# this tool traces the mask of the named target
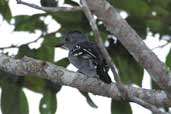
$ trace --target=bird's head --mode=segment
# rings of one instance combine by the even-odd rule
[[[71,31],[65,34],[62,43],[63,41],[64,47],[65,47],[69,49],[72,49],[76,44],[81,42],[88,41],[88,39],[85,35],[78,31]]]

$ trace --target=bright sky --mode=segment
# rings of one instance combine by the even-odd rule
[[[57,94],[58,101],[57,113],[55,114],[69,114],[67,113],[76,114],[110,114],[110,105],[111,99],[109,98],[99,96],[90,94],[95,103],[98,105],[98,109],[91,108],[86,102],[85,98],[75,89],[73,88],[64,86],[61,91]],[[31,41],[35,39],[40,35],[40,31],[36,31],[36,33],[35,34],[31,34],[24,32],[13,32],[14,27],[3,21],[2,22],[2,18],[0,15],[0,47],[3,47],[8,46],[12,44],[19,45],[25,42]],[[26,93],[29,102],[30,114],[40,114],[39,111],[39,102],[42,96],[41,94],[38,94],[31,91],[27,89],[23,89]],[[15,1],[16,0],[10,0],[10,6],[12,10],[12,14],[14,15],[18,15],[23,14],[30,15],[42,12],[22,5],[17,5]],[[161,45],[165,43],[165,41],[159,41],[159,34],[155,35],[155,39],[149,32],[147,39],[146,38],[145,42],[148,46],[151,49],[157,46]],[[165,58],[168,52],[171,45],[168,45],[163,48],[158,48],[154,50],[153,51],[157,54],[161,61],[165,62]],[[150,114],[150,111],[147,110],[138,105],[131,103],[131,105],[133,108],[133,114]],[[59,29],[59,25],[50,18],[52,17],[47,17],[46,20],[47,23],[50,23],[49,28],[49,32],[55,31],[55,30]],[[66,57],[68,52],[62,50],[58,48],[57,50],[56,48],[55,60],[58,60],[62,58],[62,57]],[[143,82],[143,87],[146,88],[150,88],[150,81],[148,73],[145,70],[145,76]],[[28,45],[32,48],[38,48],[43,40],[41,38],[38,42]],[[9,52],[10,55],[14,55],[17,53],[18,49],[9,49],[4,51],[5,52]],[[75,70],[72,65],[69,65],[68,69],[73,70]],[[121,15],[124,17],[127,15],[123,12]],[[34,0],[35,4],[39,2],[39,0]],[[60,53],[60,56],[57,55]],[[26,0],[24,1],[28,1],[30,0]]]

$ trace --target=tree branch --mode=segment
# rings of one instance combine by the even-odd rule
[[[122,19],[118,12],[114,9],[110,3],[105,0],[86,0],[89,7],[92,12],[101,20],[102,20],[107,29],[108,30],[112,33],[113,33],[129,52],[138,62],[144,66],[144,67],[149,73],[152,78],[161,88],[165,90],[170,97],[171,99],[171,73],[168,67],[164,66],[166,65],[160,61],[157,57],[145,44],[140,37],[128,24],[124,19]]]
[[[58,11],[67,12],[74,11],[78,11],[82,10],[82,8],[78,6],[70,7],[42,7],[35,4],[25,2],[21,0],[16,0],[18,4],[22,4],[33,8],[35,9],[42,10],[48,12],[60,12]]]
[[[119,91],[118,87],[119,85],[114,83],[110,84],[106,84],[102,82],[102,81],[95,78],[88,78],[87,76],[80,73],[76,73],[71,71],[69,71],[59,66],[57,66],[48,62],[44,62],[39,60],[36,60],[31,58],[25,57],[22,59],[15,59],[7,56],[3,54],[0,54],[0,70],[19,76],[35,76],[49,80],[59,84],[77,88],[78,89],[83,91],[90,92],[94,94],[108,97],[112,98],[116,100],[121,100],[122,98],[123,93],[120,93],[123,91]],[[165,92],[163,91],[148,90],[146,89],[137,88],[129,86],[125,86],[128,92],[128,97],[131,98],[132,96],[144,100],[144,101],[159,107],[163,107],[163,106],[167,107],[171,106],[171,102],[169,102],[169,100]]]
[[[83,6],[83,10],[89,21],[91,27],[94,33],[95,33],[96,39],[98,46],[103,54],[103,55],[107,62],[109,66],[110,66],[113,73],[114,77],[117,83],[118,82],[120,84],[122,83],[120,78],[115,69],[115,67],[110,56],[105,48],[103,44],[102,38],[101,37],[97,26],[96,23],[95,19],[94,19],[92,14],[88,6],[87,5],[86,1],[85,0],[81,0]]]
[[[138,98],[133,96],[134,97],[132,97],[129,99],[138,104],[139,104],[144,107],[151,110],[154,114],[166,114],[162,112],[157,108],[157,107],[153,105]]]

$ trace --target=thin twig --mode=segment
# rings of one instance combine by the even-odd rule
[[[134,102],[137,103],[146,108],[151,110],[154,114],[166,114],[164,112],[160,111],[157,107],[153,105],[138,98],[134,96],[131,96],[130,100],[132,101],[130,102]]]
[[[43,34],[39,36],[39,37],[32,41],[30,41],[26,43],[19,45],[13,45],[5,47],[0,47],[0,50],[8,49],[15,48],[19,48],[24,45],[29,45],[29,44],[37,42],[38,40],[47,35],[52,35],[56,33],[58,31],[55,31],[47,34]]]
[[[0,47],[0,50],[8,49],[15,48],[19,48],[21,46],[13,45],[12,43],[12,45],[4,47]]]
[[[88,19],[94,33],[95,33],[96,37],[97,43],[103,54],[103,55],[105,58],[108,64],[111,68],[112,71],[114,75],[114,77],[116,81],[117,82],[121,84],[121,82],[120,78],[115,69],[115,67],[110,56],[109,55],[103,44],[102,39],[99,32],[98,27],[97,27],[95,19],[94,19],[92,14],[89,8],[88,7],[88,6],[85,0],[83,0],[81,1],[83,6],[83,10]]]
[[[75,11],[79,11],[83,9],[79,6],[69,7],[42,7],[35,4],[30,3],[22,1],[23,0],[16,0],[18,4],[22,4],[33,8],[36,9],[42,10],[48,12],[57,12],[61,11],[66,12]]]
[[[38,37],[38,38],[32,41],[19,45],[13,45],[5,47],[0,47],[0,50],[9,49],[14,48],[18,48],[23,45],[28,45],[32,43],[36,42],[42,37]]]
[[[159,48],[162,48],[170,44],[171,42],[171,40],[170,40],[165,43],[165,44],[157,46],[157,47],[152,48],[152,50]]]

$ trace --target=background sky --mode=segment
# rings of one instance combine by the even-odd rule
[[[61,90],[57,95],[58,104],[57,105],[57,113],[55,114],[69,114],[67,113],[76,114],[110,114],[110,107],[111,99],[109,98],[99,96],[90,94],[92,98],[97,105],[98,109],[91,108],[87,103],[85,99],[78,91],[79,90],[69,87],[63,86]],[[35,34],[32,34],[24,32],[13,32],[14,27],[3,20],[1,16],[0,17],[0,47],[4,47],[9,46],[12,44],[16,45],[20,45],[29,41],[33,41],[35,39],[40,35],[40,31],[36,31]],[[151,33],[148,33],[147,40],[146,38],[145,42],[149,48],[153,50],[159,58],[163,63],[171,45],[170,44],[166,46],[163,48],[159,48],[153,49],[153,48],[166,43],[165,41],[159,41],[159,34],[156,34],[153,38]],[[16,4],[15,0],[10,0],[9,4],[13,15],[32,15],[36,13],[42,13],[42,11],[36,10],[23,5],[20,5]],[[30,114],[40,114],[39,111],[39,102],[42,96],[41,94],[38,94],[31,91],[25,88],[23,89],[26,93],[29,102]],[[45,23],[49,24],[48,29],[49,27],[49,32],[52,32],[57,30],[60,26],[58,23],[54,22],[50,16],[45,19]],[[150,114],[151,112],[138,105],[131,103],[131,105],[133,108],[133,114]],[[69,51],[63,50],[59,49],[61,48],[56,48],[55,53],[55,61],[67,56],[68,52]],[[143,88],[150,88],[150,79],[148,74],[145,70],[145,74],[143,82]],[[39,48],[43,39],[41,39],[36,42],[29,45],[30,48]],[[15,49],[7,49],[2,52],[9,52],[10,56],[17,54],[18,48],[13,48]],[[72,65],[68,65],[68,69],[76,71],[76,70]],[[34,4],[35,3],[39,4],[39,0],[34,0]],[[121,15],[124,17],[127,15],[123,12]],[[13,23],[14,19],[10,22]],[[30,1],[28,0],[24,0],[28,2]]]

